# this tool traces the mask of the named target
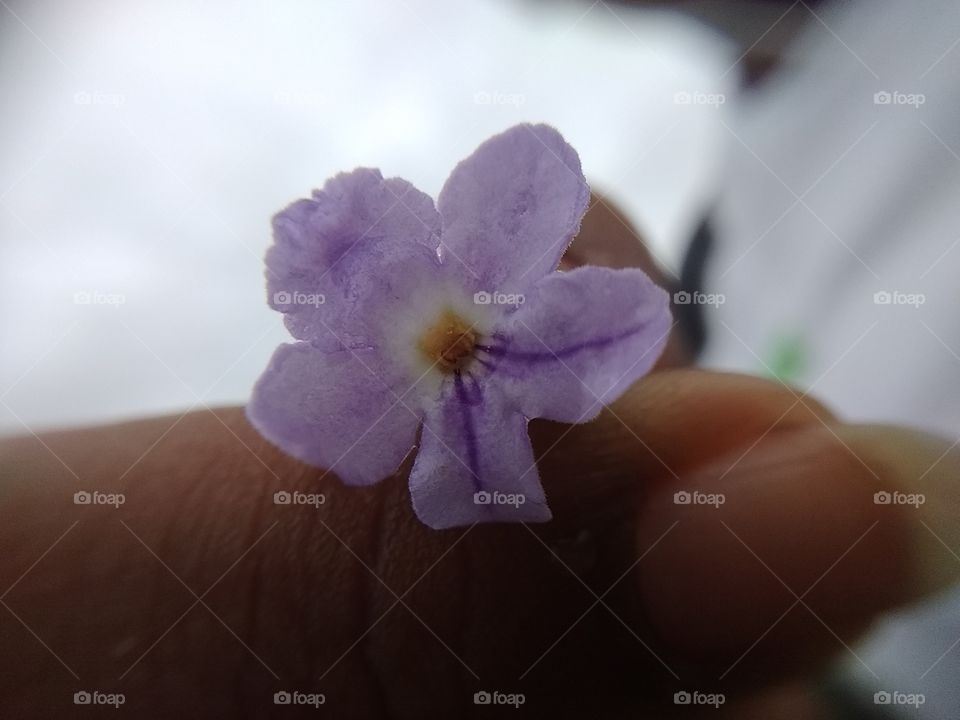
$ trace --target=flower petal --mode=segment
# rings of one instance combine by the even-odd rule
[[[585,266],[569,272],[558,272],[545,277],[534,287],[521,308],[507,318],[499,333],[502,342],[490,349],[496,367],[493,378],[526,416],[571,423],[585,422],[597,416],[603,406],[618,398],[630,385],[650,370],[665,345],[671,325],[668,295],[638,269],[615,270],[591,266]]]
[[[307,343],[281,344],[255,387],[245,412],[253,426],[270,441],[294,457],[332,472],[349,484],[372,484],[390,475],[415,444],[419,418],[410,408],[419,412],[420,400],[417,386],[405,393],[391,367],[372,350],[324,352]]]
[[[384,303],[397,302],[396,285],[408,278],[422,278],[437,268],[440,219],[431,199],[400,178],[384,179],[378,170],[362,168],[332,178],[309,199],[300,199],[273,217],[274,241],[266,256],[268,297],[271,307],[285,314],[286,325],[294,337],[327,346],[359,346],[371,344],[372,332],[367,323],[372,314],[382,314]]]
[[[458,266],[468,287],[475,291],[519,292],[556,268],[562,254],[577,232],[589,199],[589,189],[583,176],[577,152],[550,126],[522,124],[486,140],[474,153],[456,166],[439,195],[438,206],[442,219],[441,255],[444,263]]]
[[[473,380],[456,376],[447,386],[447,397],[428,411],[425,417],[420,446],[410,477],[410,490],[416,515],[429,527],[439,529],[482,522],[542,522],[551,518],[545,499],[527,432],[527,419],[509,407],[500,393],[494,388],[479,385]]]

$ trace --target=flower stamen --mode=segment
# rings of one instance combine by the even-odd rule
[[[452,311],[447,309],[440,314],[437,319],[419,339],[418,348],[424,358],[445,373],[451,374],[465,367],[473,357],[477,344],[478,336],[472,325]]]

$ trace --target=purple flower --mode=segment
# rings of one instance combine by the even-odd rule
[[[651,368],[663,347],[670,325],[667,295],[638,269],[616,270],[587,266],[568,272],[555,272],[562,254],[576,233],[590,197],[577,155],[556,130],[544,125],[519,125],[489,139],[453,170],[436,203],[401,178],[384,179],[377,169],[360,169],[333,177],[310,198],[296,201],[273,218],[274,242],[266,257],[269,299],[299,343],[280,345],[256,386],[246,414],[262,435],[296,458],[336,473],[347,484],[370,485],[392,474],[421,437],[409,481],[415,512],[428,527],[442,528],[487,521],[544,521],[551,519],[526,430],[529,417],[571,423],[589,421]]]

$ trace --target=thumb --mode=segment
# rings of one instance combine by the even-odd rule
[[[959,576],[960,511],[960,451],[946,440],[903,428],[847,425],[838,421],[819,404],[778,384],[748,377],[686,370],[654,373],[594,423],[574,428],[531,426],[537,444],[547,449],[539,461],[560,524],[583,525],[623,507],[630,492],[636,497],[634,577],[645,627],[641,634],[664,662],[686,681],[691,673],[728,685],[796,671],[838,653],[855,653],[852,644],[880,613],[943,588]],[[652,671],[673,682],[656,662]]]
[[[643,604],[663,643],[676,656],[695,660],[714,677],[730,682],[794,670],[833,653],[848,653],[856,662],[864,662],[851,646],[879,613],[942,588],[958,578],[960,535],[958,529],[960,454],[947,441],[908,429],[816,422],[783,432],[771,432],[751,446],[736,449],[657,489],[644,505],[638,524],[639,546],[644,547],[676,522],[674,529],[642,565],[638,582]]]

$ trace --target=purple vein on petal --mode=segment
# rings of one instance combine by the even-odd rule
[[[490,354],[501,357],[503,360],[533,363],[547,362],[557,360],[562,360],[575,354],[587,350],[601,350],[647,329],[647,325],[643,324],[617,334],[588,340],[554,351],[532,351],[510,350],[502,346],[491,346],[484,349]]]
[[[492,335],[492,342],[486,343],[477,343],[476,349],[492,358],[502,359],[505,355],[507,349],[511,343],[511,338],[507,335],[501,332],[497,332]],[[478,356],[474,359],[491,371],[496,369],[498,363]]]
[[[475,357],[474,360],[488,370],[491,371],[495,369],[496,365],[484,359],[479,357]]]
[[[463,424],[463,435],[467,448],[467,465],[470,470],[475,489],[478,493],[482,489],[479,478],[478,444],[471,409],[471,405],[476,405],[479,400],[479,387],[474,380],[477,398],[472,402],[460,373],[456,372],[454,379],[456,392],[460,407]]]

